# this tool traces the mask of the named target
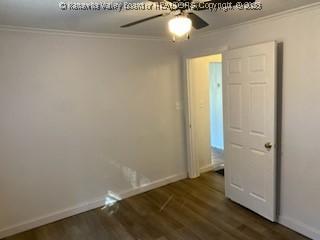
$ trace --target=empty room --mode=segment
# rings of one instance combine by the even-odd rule
[[[320,156],[319,138],[320,107],[320,0],[108,0],[104,1],[84,0],[0,0],[0,239],[7,240],[209,240],[304,240],[309,239],[320,240]]]

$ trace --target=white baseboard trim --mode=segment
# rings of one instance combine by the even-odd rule
[[[204,166],[200,168],[200,173],[205,173],[211,171],[215,170],[214,169],[214,164],[210,164],[205,166]]]
[[[8,227],[4,229],[0,229],[0,239],[11,236],[15,234],[19,233],[48,224],[59,220],[79,214],[93,209],[101,207],[105,205],[105,201],[106,195],[101,197],[94,200],[83,203],[73,207],[64,209],[38,218],[27,221]],[[134,189],[130,189],[116,194],[121,198],[119,199],[123,199],[151,190],[171,183],[187,178],[187,173],[180,173],[161,179],[152,182]]]
[[[201,167],[200,168],[200,173],[205,173],[211,171],[215,171],[219,170],[223,168],[224,167],[220,165],[224,163],[223,162],[220,162],[211,164]]]
[[[297,220],[284,216],[279,216],[278,221],[281,224],[295,231],[312,239],[316,240],[320,240],[320,232],[319,230],[309,226]]]
[[[214,163],[213,166],[215,171],[222,169],[224,169],[224,165],[221,165],[225,163],[223,162],[216,162],[218,163]]]
[[[182,173],[174,175],[161,179],[157,180],[147,184],[134,189],[132,189],[119,193],[120,198],[123,199],[145,192],[149,191],[153,189],[161,187],[171,183],[176,182],[180,180],[188,178],[187,177],[187,173],[185,172],[186,173]]]

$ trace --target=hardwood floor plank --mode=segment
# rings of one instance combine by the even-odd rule
[[[263,236],[257,232],[253,231],[252,230],[251,235],[247,235],[242,231],[236,231],[243,226],[243,223],[225,214],[215,207],[210,205],[196,196],[190,195],[185,201],[185,206],[191,210],[195,213],[201,216],[222,230],[226,233],[230,233],[231,236],[237,239],[241,239],[252,240],[257,238],[261,239]],[[176,190],[179,188],[175,187],[173,188]]]
[[[210,240],[254,240],[258,239],[265,240],[303,240],[307,238],[278,224],[272,223],[251,211],[225,198],[224,193],[224,178],[212,172],[203,174],[197,179],[186,179],[115,203],[111,206],[100,208],[59,221],[4,239],[5,240]]]

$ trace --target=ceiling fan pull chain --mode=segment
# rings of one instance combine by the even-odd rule
[[[172,37],[172,41],[175,43],[176,42],[176,38],[174,34]]]

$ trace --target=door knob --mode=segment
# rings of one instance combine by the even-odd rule
[[[265,145],[265,147],[269,152],[271,150],[272,146],[273,145],[269,142],[268,141]]]

